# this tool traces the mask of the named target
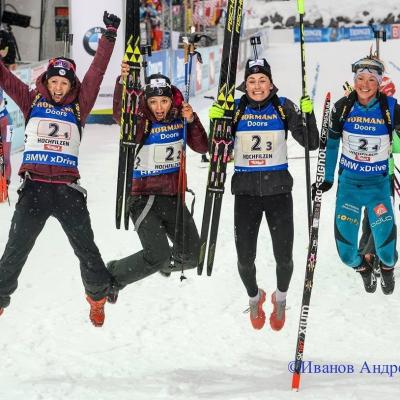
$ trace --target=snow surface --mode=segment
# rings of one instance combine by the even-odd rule
[[[305,20],[313,22],[317,19],[322,17],[325,25],[329,24],[330,19],[340,16],[349,18],[353,22],[348,25],[353,25],[355,21],[363,21],[366,26],[372,18],[376,21],[381,21],[391,13],[397,18],[400,14],[400,2],[397,0],[386,0],[382,2],[375,0],[304,0],[305,12]],[[297,1],[293,0],[285,1],[273,1],[267,2],[263,0],[245,0],[245,8],[247,12],[246,24],[255,28],[263,16],[274,16],[276,12],[283,17],[284,24],[289,17],[298,15],[297,6]],[[264,25],[270,27],[270,21]],[[364,11],[368,12],[368,15],[364,15]]]
[[[194,270],[186,273],[188,279],[180,283],[178,273],[168,279],[156,274],[123,290],[116,305],[107,305],[105,326],[95,329],[88,320],[88,305],[85,300],[77,261],[57,221],[50,219],[39,237],[22,273],[10,306],[0,318],[0,400],[220,400],[297,399],[398,399],[400,388],[399,376],[359,373],[363,364],[400,364],[399,286],[392,296],[384,296],[379,289],[372,295],[364,292],[360,277],[341,263],[336,252],[333,235],[334,189],[324,195],[318,259],[311,302],[304,358],[318,364],[353,364],[355,374],[303,374],[299,393],[292,392],[288,363],[294,358],[308,241],[307,237],[304,159],[290,159],[290,169],[295,181],[293,193],[295,214],[294,272],[287,301],[287,322],[282,332],[273,332],[267,323],[262,331],[251,329],[248,314],[243,314],[248,300],[236,268],[236,257],[233,236],[233,197],[230,193],[231,164],[221,219],[220,232],[213,275],[199,277]],[[81,149],[80,165],[83,185],[89,190],[88,204],[97,243],[106,261],[125,256],[141,249],[135,231],[116,230],[114,226],[114,200],[117,163],[118,126],[91,125],[86,128]],[[319,121],[324,94],[330,89],[335,100],[342,94],[341,85],[345,80],[351,80],[350,63],[368,53],[370,42],[341,42],[306,45],[308,84],[311,92],[318,62],[319,70],[315,102],[316,113]],[[267,48],[267,57],[272,66],[274,80],[283,95],[297,101],[301,94],[299,44],[281,45]],[[259,284],[270,296],[276,285],[274,261],[267,225],[263,220],[260,231],[257,262]],[[207,169],[201,167],[199,155],[188,151],[188,183],[197,193],[195,219],[200,230]],[[0,251],[4,250],[19,183],[16,172],[22,158],[20,153],[12,157],[14,172],[11,188],[11,207],[0,205]],[[382,46],[383,59],[387,60],[391,76],[398,84],[400,73],[389,62],[400,65],[396,56],[400,42],[392,41]],[[192,102],[206,124],[209,101],[198,95]],[[289,157],[301,157],[305,151],[290,138]],[[316,158],[311,158],[312,176],[315,172]],[[267,318],[272,309],[269,302],[265,304]]]

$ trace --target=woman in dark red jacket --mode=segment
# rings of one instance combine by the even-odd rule
[[[194,268],[197,264],[199,249],[199,236],[192,216],[185,205],[185,254],[182,256],[182,244],[180,238],[175,244],[176,254],[172,254],[169,241],[174,245],[176,219],[179,167],[179,156],[182,150],[183,136],[183,118],[187,119],[187,144],[195,151],[201,153],[207,152],[208,146],[206,133],[198,117],[189,104],[183,102],[183,97],[180,91],[172,85],[166,76],[155,74],[147,78],[144,94],[140,94],[136,139],[137,146],[130,201],[130,215],[143,247],[141,251],[122,259],[109,262],[108,267],[115,280],[115,296],[109,296],[109,302],[115,302],[118,290],[129,284],[144,278],[158,271],[166,275],[175,270]],[[122,86],[118,81],[114,94],[114,119],[120,123],[120,106]],[[121,75],[126,75],[129,67],[123,62]]]
[[[18,278],[36,239],[50,216],[55,217],[61,224],[80,262],[81,274],[90,307],[90,319],[95,326],[102,326],[104,322],[104,306],[110,287],[111,279],[95,243],[86,201],[86,192],[79,184],[78,160],[82,129],[95,101],[113,50],[120,19],[114,15],[104,12],[103,20],[107,28],[101,39],[95,56],[82,82],[75,75],[76,67],[74,61],[66,58],[57,58],[49,61],[47,71],[38,77],[35,90],[30,90],[28,85],[21,81],[0,62],[0,85],[20,108],[26,120],[25,143],[22,165],[19,172],[24,181],[19,191],[19,197],[14,214],[5,251],[0,261],[0,316],[10,302],[10,295],[16,290]]]

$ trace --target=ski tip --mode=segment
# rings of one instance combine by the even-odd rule
[[[326,97],[327,100],[330,100],[331,98],[331,93],[329,92],[327,92]]]
[[[295,391],[299,391],[300,379],[300,374],[295,372],[293,373],[292,382],[292,390]]]

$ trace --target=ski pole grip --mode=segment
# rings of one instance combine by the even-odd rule
[[[298,13],[300,14],[304,14],[305,13],[304,10],[304,0],[297,0]]]

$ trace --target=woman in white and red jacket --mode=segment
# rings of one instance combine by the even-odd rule
[[[0,316],[10,302],[10,296],[17,288],[17,280],[38,236],[50,216],[55,217],[60,223],[80,262],[81,275],[90,307],[90,319],[95,326],[102,326],[104,322],[104,306],[110,287],[111,277],[105,266],[95,242],[86,201],[86,192],[79,184],[78,158],[83,126],[94,104],[113,50],[120,19],[114,15],[104,12],[103,20],[107,28],[101,39],[95,56],[82,82],[79,81],[75,73],[76,67],[73,60],[61,57],[50,60],[47,69],[36,81],[36,89],[32,90],[0,63],[0,85],[20,108],[26,120],[25,143],[22,165],[19,171],[20,176],[24,178],[24,182],[19,191],[19,197],[13,217],[8,241],[3,255],[0,261]]]
[[[122,259],[109,262],[108,267],[115,280],[115,292],[127,285],[159,271],[168,276],[172,270],[187,269],[196,267],[199,253],[199,236],[192,216],[185,205],[185,245],[184,250],[185,254],[181,254],[182,244],[180,238],[175,244],[176,254],[172,254],[168,239],[174,244],[176,219],[179,172],[179,156],[182,150],[183,136],[183,118],[187,119],[187,143],[191,149],[199,153],[206,153],[208,148],[207,135],[198,117],[189,104],[183,102],[182,93],[170,83],[169,77],[155,73],[147,78],[144,92],[139,96],[139,109],[137,119],[136,141],[138,149],[135,160],[130,201],[130,215],[143,247],[141,251]],[[117,81],[114,96],[114,120],[119,123],[120,119],[122,85]],[[127,74],[129,66],[123,62],[121,75]],[[110,302],[116,302],[115,298],[109,298]],[[170,267],[173,260],[173,268]]]

